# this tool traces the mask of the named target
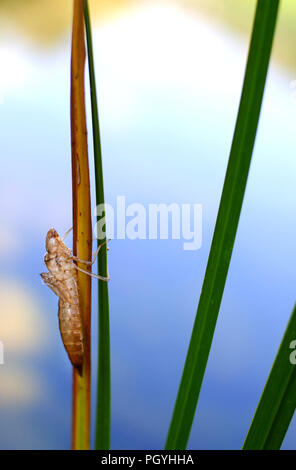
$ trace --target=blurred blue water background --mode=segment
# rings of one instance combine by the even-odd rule
[[[248,45],[237,36],[199,16],[170,5],[138,8],[94,30],[94,47],[99,97],[106,200],[115,205],[117,195],[125,195],[127,203],[201,203],[203,207],[203,240],[201,250],[184,252],[182,240],[112,240],[109,253],[112,360],[112,449],[159,449],[163,447],[175,399],[197,306],[223,183],[240,94]],[[2,168],[0,179],[1,214],[0,223],[0,336],[5,348],[5,364],[0,367],[0,448],[64,449],[70,446],[71,394],[71,370],[59,336],[57,320],[57,299],[40,281],[39,273],[43,271],[44,238],[49,227],[53,226],[61,233],[71,226],[71,189],[69,91],[70,39],[45,53],[13,37],[0,43],[0,56],[6,65],[0,81],[2,91],[0,116]],[[289,84],[295,77],[273,64],[269,72],[260,122],[238,233],[209,361],[189,444],[192,449],[240,449],[295,301],[295,177],[296,167],[295,100]],[[96,281],[93,281],[93,371],[96,371],[97,319]],[[294,418],[282,448],[295,448],[296,431]],[[92,158],[90,110],[88,106],[89,149]],[[93,375],[93,406],[97,380]]]

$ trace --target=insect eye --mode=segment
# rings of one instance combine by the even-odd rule
[[[53,251],[55,250],[57,246],[57,242],[56,238],[49,238],[47,241],[46,245],[47,251]]]

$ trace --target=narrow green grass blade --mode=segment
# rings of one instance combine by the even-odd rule
[[[167,449],[182,449],[186,448],[206,367],[227,275],[243,200],[256,133],[271,50],[277,15],[279,0],[258,0],[249,51],[243,87],[233,140],[214,233],[198,308],[179,389],[165,447]]]
[[[96,427],[95,448],[102,450],[110,449],[111,393],[110,343],[109,304],[108,283],[103,281],[99,280],[98,285],[99,319],[99,334],[98,367],[97,402],[96,417]],[[95,170],[96,192],[96,205],[104,204],[104,197],[103,174],[98,111],[93,54],[91,27],[87,0],[84,1],[84,14],[87,43],[88,59],[90,83],[92,118]],[[107,249],[105,243],[101,249],[98,256],[98,271],[100,275],[107,277],[108,273],[107,268]],[[102,240],[98,240],[98,244],[106,242],[106,237]],[[104,211],[98,220],[105,217]]]
[[[270,373],[251,424],[244,444],[242,449],[249,450],[278,450],[281,446],[296,407],[296,371],[295,358],[291,360],[290,355],[294,353],[295,343],[291,345],[292,342],[296,340],[296,306],[295,306]]]

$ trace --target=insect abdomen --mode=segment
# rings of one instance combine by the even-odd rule
[[[61,299],[59,301],[59,325],[63,343],[72,364],[72,365],[77,367],[81,365],[83,360],[83,354],[84,350],[83,345],[83,339],[81,317],[79,309],[79,304],[71,304]]]

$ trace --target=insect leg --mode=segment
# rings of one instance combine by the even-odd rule
[[[72,231],[73,227],[71,227],[71,228],[67,230],[61,238],[62,241],[66,238],[71,231]]]
[[[109,275],[108,277],[101,276],[94,273],[90,272],[87,271],[82,269],[75,265],[75,268],[79,271],[84,273],[88,275],[96,278],[100,280],[108,282],[110,279]]]
[[[99,245],[96,251],[94,252],[92,261],[88,261],[82,260],[80,258],[73,256],[71,256],[72,259],[81,263],[88,265],[93,265],[95,261],[102,246],[106,243],[110,241],[111,240],[108,240]]]

